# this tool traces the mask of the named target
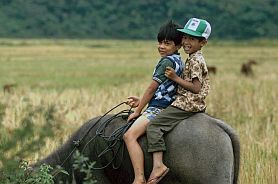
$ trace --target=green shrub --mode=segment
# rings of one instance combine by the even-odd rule
[[[1,173],[1,179],[0,179],[3,183],[4,184],[54,184],[54,179],[52,175],[51,174],[51,170],[53,169],[51,166],[44,164],[40,166],[38,170],[35,171],[31,169],[26,161],[24,161],[20,163],[18,168],[14,171],[12,173],[4,174],[6,173]]]

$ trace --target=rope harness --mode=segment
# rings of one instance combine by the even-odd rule
[[[73,141],[74,147],[73,149],[62,163],[60,166],[63,167],[63,166],[69,159],[72,155],[74,153],[84,140],[84,139],[96,125],[99,124],[99,127],[97,128],[96,133],[84,146],[80,153],[83,153],[88,145],[93,141],[94,141],[99,137],[100,137],[102,141],[103,139],[107,145],[107,147],[99,153],[95,153],[97,154],[98,161],[99,160],[105,155],[110,152],[112,153],[112,157],[110,161],[108,161],[108,163],[103,166],[99,167],[94,167],[91,169],[103,169],[107,167],[111,164],[114,169],[118,169],[120,167],[124,154],[124,149],[125,145],[123,141],[123,136],[124,134],[133,123],[135,120],[130,121],[116,129],[110,134],[112,135],[105,135],[105,130],[112,121],[118,118],[126,119],[131,113],[132,108],[124,110],[123,110],[112,116],[100,124],[99,123],[102,119],[112,111],[117,108],[124,104],[126,104],[126,102],[122,102],[114,107],[108,111],[97,120],[86,132],[80,139]],[[120,163],[117,166],[114,161],[119,152],[120,154],[121,152],[121,158],[116,161]],[[92,123],[94,119],[90,119],[87,123]],[[117,146],[118,144],[118,146],[115,151],[115,147]],[[96,150],[97,152],[97,147]]]

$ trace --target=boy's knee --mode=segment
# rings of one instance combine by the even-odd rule
[[[134,139],[133,133],[129,131],[125,132],[125,134],[123,136],[123,140],[126,142],[128,142]]]
[[[126,142],[128,139],[129,134],[126,132],[125,132],[123,136],[123,140]]]

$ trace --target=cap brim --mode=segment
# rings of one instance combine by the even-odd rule
[[[176,29],[179,31],[192,36],[199,37],[203,37],[203,38],[205,37],[201,35],[196,33],[196,32],[193,31],[188,29]]]

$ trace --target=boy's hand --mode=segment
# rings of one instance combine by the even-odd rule
[[[141,113],[137,113],[136,111],[134,112],[129,116],[127,121],[129,122],[131,120],[137,118],[140,114]]]
[[[178,77],[177,74],[176,74],[174,69],[170,67],[166,67],[165,74],[166,77],[174,81],[176,81],[174,80]]]
[[[133,108],[134,108],[138,106],[140,102],[140,98],[136,96],[132,96],[128,97],[128,100],[126,104]]]

